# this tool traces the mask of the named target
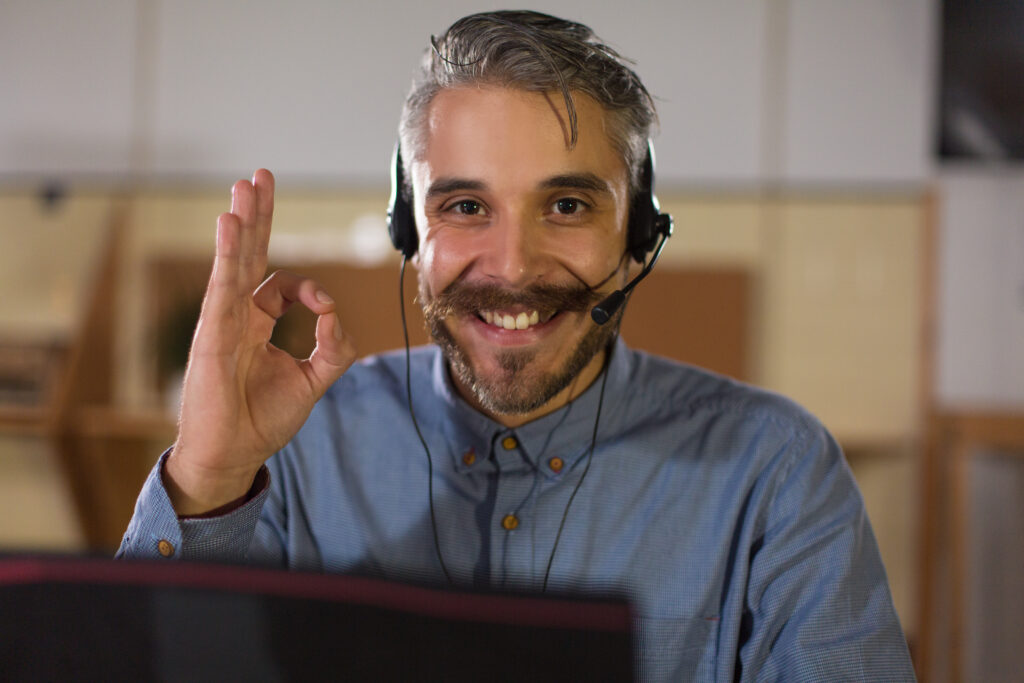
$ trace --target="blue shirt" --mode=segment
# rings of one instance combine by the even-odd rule
[[[716,680],[897,681],[914,679],[908,653],[860,494],[837,444],[813,417],[788,400],[702,370],[630,350],[620,340],[612,353],[591,468],[571,507],[550,572],[549,592],[626,592],[636,609],[638,676],[647,681]],[[243,507],[213,519],[178,520],[161,483],[159,464],[146,483],[118,554],[159,558],[158,542],[168,540],[176,550],[174,558],[250,562],[313,571],[362,573],[393,579],[444,583],[429,518],[427,458],[415,432],[406,402],[404,353],[395,353],[362,360],[331,387],[293,441],[268,461],[271,485]],[[456,584],[499,589],[540,589],[569,497],[586,467],[602,379],[564,408],[520,427],[506,428],[471,408],[454,390],[439,350],[426,346],[412,353],[413,406],[433,460],[433,494],[441,553]]]

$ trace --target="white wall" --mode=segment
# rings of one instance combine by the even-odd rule
[[[930,159],[931,114],[933,98],[932,69],[936,31],[934,3],[928,0],[790,0],[786,51],[786,86],[782,135],[785,142],[780,177],[790,184],[844,184],[919,183],[928,177],[932,166]]]
[[[1024,407],[1024,168],[949,168],[941,174],[940,242],[939,325],[937,340],[937,399],[944,407],[953,408],[982,405],[992,407]]]
[[[0,178],[22,182],[27,176],[101,174],[231,179],[261,164],[275,169],[283,184],[382,183],[401,105],[412,68],[430,37],[467,12],[493,8],[493,4],[459,0],[410,3],[398,0],[363,3],[308,0],[303,2],[171,0],[91,0],[61,2],[6,0],[0,7],[0,81],[8,103],[0,109]],[[815,0],[666,0],[630,3],[551,0],[542,9],[586,22],[624,54],[636,60],[637,70],[659,100],[662,128],[659,138],[659,181],[668,186],[690,185],[741,186],[785,180],[923,181],[930,57],[932,0]]]
[[[83,0],[79,2],[41,2],[30,0],[1,0],[0,5],[0,177],[62,172],[77,174],[111,174],[122,176],[129,171],[131,134],[133,127],[133,91],[136,13],[134,0]]]

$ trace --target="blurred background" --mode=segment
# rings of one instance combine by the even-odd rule
[[[789,395],[815,412],[840,440],[863,491],[918,670],[923,680],[1016,680],[1015,657],[1024,644],[1024,287],[1024,4],[959,0],[666,0],[622,3],[552,0],[535,8],[584,22],[629,58],[659,103],[661,126],[656,138],[658,193],[677,229],[656,272],[638,289],[623,328],[628,343],[702,365]],[[172,439],[181,373],[213,250],[215,218],[228,207],[230,184],[263,165],[276,173],[279,191],[271,250],[272,265],[308,272],[329,286],[364,354],[402,344],[395,299],[397,260],[386,237],[387,168],[409,75],[430,37],[464,14],[498,7],[468,0],[401,2],[147,0],[0,0],[0,538],[0,551],[113,552],[146,472]],[[313,325],[299,313],[288,313],[275,340],[298,354],[309,349]]]

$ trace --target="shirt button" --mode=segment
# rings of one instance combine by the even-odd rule
[[[551,458],[548,463],[550,468],[553,472],[557,473],[561,471],[564,465],[564,461],[560,458],[556,456]]]
[[[470,466],[475,463],[476,457],[475,451],[472,447],[462,454],[462,461],[466,466]]]
[[[175,550],[174,546],[166,540],[159,540],[157,548],[160,554],[164,557],[170,557],[174,554]]]
[[[518,444],[517,440],[511,436],[507,436],[502,441],[502,446],[507,450],[511,450],[516,448]]]
[[[516,516],[512,514],[508,514],[503,518],[501,523],[504,529],[509,531],[513,530],[517,528],[519,524],[519,520]]]

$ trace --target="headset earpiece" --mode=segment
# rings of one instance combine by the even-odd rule
[[[391,192],[387,216],[388,232],[393,245],[398,250],[407,258],[411,258],[418,250],[418,237],[413,210],[406,195],[403,161],[401,155],[400,144],[396,143],[392,157],[391,166]]]
[[[667,240],[673,233],[673,220],[669,214],[661,213],[659,203],[654,193],[654,163],[653,144],[648,140],[648,150],[641,169],[637,190],[631,203],[628,223],[627,250],[637,262],[643,264],[641,272],[634,277],[622,288],[613,292],[591,309],[591,317],[595,323],[602,325],[610,321],[625,302],[628,294],[649,274],[657,262]],[[653,251],[651,258],[647,260],[647,254]]]
[[[654,191],[654,155],[653,144],[648,140],[647,153],[640,171],[638,186],[631,203],[628,222],[627,241],[627,249],[637,262],[642,263],[648,253],[654,249],[661,235],[672,235],[672,218],[667,214],[661,213],[659,203]]]

